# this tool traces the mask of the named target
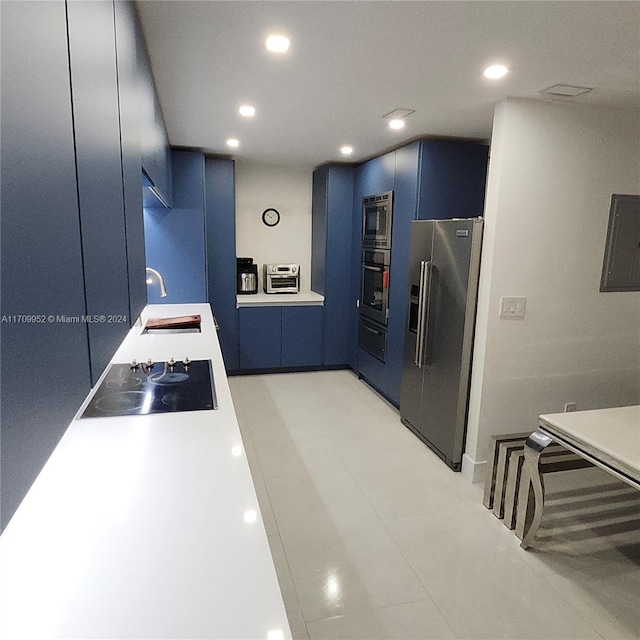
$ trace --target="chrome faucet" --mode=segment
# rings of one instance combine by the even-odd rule
[[[149,272],[153,275],[155,275],[158,280],[160,289],[160,297],[166,297],[167,295],[164,279],[160,272],[155,269],[147,267],[145,272]],[[151,278],[147,278],[146,282],[148,286],[153,282]]]

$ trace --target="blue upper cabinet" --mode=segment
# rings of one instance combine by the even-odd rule
[[[72,2],[67,5],[70,60],[78,185],[87,314],[105,320],[87,324],[91,359],[92,383],[96,382],[129,328],[129,295],[119,119],[113,3],[109,0],[92,2]]]
[[[2,199],[1,280],[2,347],[1,352],[1,500],[2,528],[6,525],[72,419],[91,386],[86,324],[62,321],[66,318],[75,318],[85,314],[82,256],[80,237],[65,4],[62,0],[54,0],[37,4],[26,2],[1,2],[1,59],[0,162]],[[41,315],[45,322],[13,322],[18,314],[29,316]]]
[[[142,167],[151,183],[154,196],[150,196],[150,200],[145,202],[145,206],[172,207],[172,181],[171,152],[161,109],[155,88],[149,57],[139,22],[136,20],[137,30],[136,42],[137,46],[138,72],[139,87],[138,94],[141,122],[141,145]]]
[[[205,199],[205,158],[200,151],[172,151],[172,165],[174,178],[173,195],[173,209],[153,208],[145,209],[145,237],[147,264],[161,273],[166,283],[167,297],[160,297],[159,285],[155,281],[149,286],[148,295],[149,303],[183,303],[207,301],[206,280],[204,203]]]
[[[329,366],[347,366],[349,346],[349,324],[346,320],[356,301],[352,299],[349,283],[349,275],[351,270],[352,234],[352,207],[355,169],[349,166],[339,165],[326,165],[314,171],[313,182],[312,236],[312,289],[325,297],[323,329],[324,339],[324,365]]]
[[[358,191],[361,198],[365,196],[385,192],[393,189],[394,185],[396,165],[396,151],[371,159],[359,167],[358,180]]]
[[[219,337],[226,368],[229,371],[237,370],[239,366],[238,343],[238,313],[236,307],[236,260],[234,160],[207,157],[205,161],[205,213],[207,284],[208,300],[220,326]]]
[[[485,144],[469,142],[422,140],[419,186],[418,211],[418,219],[440,219],[477,217],[483,215],[489,147]]]

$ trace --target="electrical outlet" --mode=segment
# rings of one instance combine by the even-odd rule
[[[500,302],[500,312],[499,317],[504,318],[517,318],[521,319],[525,317],[526,301],[526,297],[501,297]]]
[[[575,402],[569,402],[571,403],[566,403],[564,409],[565,412],[574,412],[577,410],[577,406]]]

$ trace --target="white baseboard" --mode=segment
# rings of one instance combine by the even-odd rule
[[[476,483],[484,481],[486,465],[486,461],[475,461],[466,454],[463,454],[461,473],[472,483]]]

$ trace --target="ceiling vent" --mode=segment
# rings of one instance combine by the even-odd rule
[[[561,84],[556,84],[540,91],[540,92],[543,97],[558,98],[574,98],[588,93],[592,91],[592,88]]]
[[[402,120],[407,117],[414,113],[416,111],[413,109],[407,109],[397,108],[392,111],[382,116],[385,119],[393,120],[395,119]]]

